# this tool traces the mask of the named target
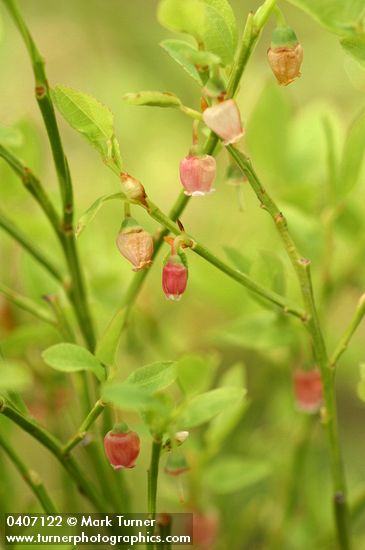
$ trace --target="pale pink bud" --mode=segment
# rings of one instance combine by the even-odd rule
[[[185,188],[185,194],[188,195],[195,196],[204,195],[211,192],[211,188],[216,174],[216,162],[215,158],[209,155],[199,156],[189,155],[180,162],[180,179],[182,184]]]
[[[188,276],[188,270],[178,255],[172,255],[164,266],[162,276],[162,282],[163,290],[168,299],[176,301],[180,299],[186,288]]]
[[[222,139],[225,145],[233,144],[240,140],[244,133],[241,121],[240,113],[236,103],[232,98],[228,100],[217,104],[212,107],[208,107],[203,113],[203,119],[206,125],[216,134]]]
[[[140,440],[137,433],[129,430],[125,424],[119,424],[106,434],[104,440],[104,447],[106,455],[112,467],[116,470],[126,468],[130,469],[135,467],[135,463],[140,451]]]
[[[314,413],[319,411],[321,407],[323,399],[323,390],[320,372],[316,369],[308,370],[297,369],[294,373],[293,379],[295,399],[297,406],[301,411],[309,413]]]
[[[122,255],[131,262],[134,267],[132,271],[138,271],[150,267],[152,263],[153,248],[153,240],[152,236],[137,225],[133,225],[133,221],[127,221],[119,234],[118,234],[116,242],[118,248]]]

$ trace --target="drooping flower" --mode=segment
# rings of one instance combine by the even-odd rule
[[[293,380],[294,388],[294,392],[297,408],[304,412],[311,413],[319,412],[323,399],[323,390],[321,376],[318,369],[305,370],[297,369],[294,373]]]
[[[135,463],[140,451],[140,440],[137,433],[129,430],[126,424],[122,423],[123,424],[116,424],[113,429],[106,434],[104,438],[104,447],[106,455],[111,465],[115,470],[122,469],[129,469],[135,467]]]
[[[216,173],[216,162],[215,158],[209,155],[198,156],[194,155],[189,155],[180,162],[180,180],[185,189],[185,194],[187,195],[196,196],[208,194],[212,191],[212,186]]]
[[[188,270],[185,261],[183,261],[181,254],[171,254],[169,257],[163,268],[162,277],[162,286],[165,294],[168,299],[178,301],[186,289],[188,277]]]
[[[116,241],[117,246],[122,255],[132,263],[133,267],[133,271],[138,271],[150,267],[152,263],[152,257],[154,248],[152,236],[141,228],[133,218],[127,217],[124,221]]]
[[[206,125],[223,140],[224,144],[227,145],[236,143],[240,140],[244,133],[242,126],[240,113],[236,103],[233,99],[228,99],[204,110],[203,115],[203,119]]]
[[[184,473],[190,469],[187,461],[183,453],[178,450],[172,450],[169,455],[164,470],[166,474],[173,476],[178,476]]]
[[[298,42],[295,32],[289,27],[279,27],[273,31],[271,46],[268,51],[268,61],[277,80],[280,85],[287,85],[291,83],[297,78],[301,76],[300,70],[303,59],[303,48]]]

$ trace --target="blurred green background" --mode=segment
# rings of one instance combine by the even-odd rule
[[[291,369],[310,366],[313,360],[309,339],[298,322],[279,318],[252,299],[244,289],[190,252],[188,290],[179,304],[167,302],[161,288],[161,253],[152,268],[121,344],[120,365],[123,373],[158,359],[175,359],[187,352],[203,355],[218,375],[238,361],[246,366],[249,406],[240,424],[226,442],[220,454],[238,454],[250,460],[269,460],[271,472],[266,479],[230,494],[218,494],[203,481],[200,494],[208,507],[217,507],[222,514],[221,548],[265,549],[280,520],[290,480],[290,466],[296,444],[308,420],[295,410],[291,389]],[[332,212],[325,124],[331,129],[336,155],[340,160],[349,126],[364,107],[365,75],[344,53],[337,40],[300,11],[282,2],[287,19],[296,31],[305,52],[301,78],[287,88],[277,87],[266,58],[273,22],[268,23],[243,78],[238,101],[246,129],[244,146],[266,186],[284,211],[302,253],[312,260],[315,290],[330,348],[334,347],[351,316],[364,287],[365,224],[364,219],[364,170],[360,171],[354,185],[333,225],[329,221]],[[45,59],[50,85],[63,84],[92,95],[111,108],[126,170],[142,181],[150,197],[167,213],[180,191],[178,163],[188,153],[191,137],[191,121],[175,110],[137,108],[122,103],[124,93],[145,90],[172,91],[191,107],[199,108],[199,89],[159,46],[160,41],[173,35],[157,24],[155,0],[75,0],[20,2],[24,15]],[[299,304],[297,284],[268,215],[260,209],[250,189],[243,183],[239,202],[236,188],[226,184],[227,157],[221,152],[215,194],[192,200],[181,218],[188,232],[230,262],[233,248],[243,256],[252,276],[265,284],[286,286],[287,295]],[[0,46],[1,82],[0,123],[20,128],[24,141],[13,150],[38,174],[56,203],[58,192],[49,147],[33,94],[33,77],[25,49],[10,19],[4,12]],[[122,219],[121,203],[108,202],[78,241],[100,334],[122,300],[133,273],[116,248],[115,239]],[[4,356],[24,359],[36,375],[27,401],[35,408],[47,407],[42,419],[64,437],[74,421],[68,409],[76,405],[74,395],[67,392],[61,418],[54,414],[54,389],[68,382],[49,372],[39,357],[42,349],[58,340],[58,334],[1,301],[1,348]],[[334,548],[327,537],[331,530],[330,479],[326,448],[321,425],[314,423],[311,442],[299,473],[298,500],[281,548],[303,549],[318,538],[317,548]],[[337,385],[341,435],[351,497],[365,485],[364,405],[358,397],[359,365],[364,359],[364,326],[340,363]],[[75,187],[76,219],[101,195],[118,191],[118,181],[84,140],[59,119]],[[0,162],[1,208],[58,261],[59,251],[43,217],[4,162]],[[42,303],[41,295],[56,291],[55,285],[9,237],[0,232],[0,281]],[[13,510],[25,510],[31,498],[6,462],[7,475],[1,482],[1,505],[10,510],[5,495],[14,494]],[[160,509],[180,509],[176,485],[164,479],[161,486]],[[128,473],[128,482],[138,490],[135,507],[144,511],[145,482],[141,467]],[[231,1],[241,30],[249,10],[258,8],[258,1]],[[54,475],[47,458],[44,474],[57,495],[65,481]],[[147,230],[154,231],[158,226],[137,208],[135,214]],[[28,460],[36,465],[44,459],[44,451],[34,444]],[[359,547],[365,543],[365,518],[355,524]],[[12,439],[18,447],[29,443],[26,437],[13,430]],[[142,450],[142,463],[148,460],[148,450]],[[365,123],[361,139],[365,142]]]

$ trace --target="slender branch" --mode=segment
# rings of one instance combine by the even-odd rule
[[[56,325],[54,317],[48,313],[48,311],[38,305],[35,301],[16,292],[10,289],[4,285],[0,284],[0,293],[4,295],[7,299],[20,308],[24,310],[33,315],[41,320],[54,326]]]
[[[150,466],[148,472],[148,511],[152,519],[154,519],[156,515],[157,488],[158,482],[159,464],[162,445],[162,441],[159,439],[154,439],[152,445],[152,450]]]
[[[355,313],[348,327],[345,331],[339,343],[331,357],[330,362],[332,367],[335,367],[339,359],[342,355],[347,349],[350,341],[356,330],[365,316],[365,294],[363,294],[360,299],[357,306]]]
[[[75,482],[80,492],[91,502],[98,512],[105,512],[110,510],[110,506],[96,490],[93,484],[87,479],[82,470],[72,456],[69,455],[65,456],[63,452],[63,446],[53,435],[39,425],[32,419],[23,415],[2,398],[0,398],[0,414],[2,414],[14,422],[22,429],[37,440],[52,453],[66,470],[70,476]]]
[[[0,227],[3,229],[12,237],[41,265],[47,270],[52,277],[62,284],[65,282],[62,275],[58,269],[42,250],[27,237],[27,235],[14,225],[12,221],[7,218],[4,213],[0,211]]]
[[[334,369],[330,367],[330,363],[320,325],[314,298],[310,270],[310,261],[301,256],[289,232],[285,217],[267,193],[254,170],[249,159],[234,147],[228,145],[227,149],[239,167],[246,176],[262,207],[268,211],[274,221],[286,251],[296,273],[301,290],[304,306],[309,315],[306,325],[311,336],[316,360],[320,369],[323,384],[325,408],[324,421],[328,438],[334,493],[334,507],[338,538],[341,549],[346,550],[350,549],[349,528],[349,518],[346,497],[346,484],[339,440],[334,383]]]
[[[63,223],[62,227],[63,237],[63,244],[67,262],[72,281],[72,285],[69,291],[82,333],[88,346],[92,351],[95,347],[95,336],[93,324],[89,309],[84,279],[80,266],[73,227],[73,196],[71,176],[63,148],[44,66],[44,61],[38,50],[27,26],[21,15],[14,0],[3,0],[23,39],[29,54],[32,65],[35,81],[35,94],[48,135],[61,193],[63,206]]]
[[[61,221],[58,214],[41,184],[29,168],[24,166],[12,153],[0,144],[0,157],[4,159],[23,183],[24,187],[30,192],[40,206],[50,222],[56,234],[59,238],[62,234],[61,227]]]
[[[106,405],[105,403],[100,400],[95,403],[95,404],[89,413],[80,426],[78,430],[72,438],[68,442],[63,449],[63,454],[68,455],[71,450],[80,442],[83,440],[86,435],[88,430],[98,417],[103,411]]]
[[[56,319],[58,327],[62,335],[66,342],[76,342],[76,337],[66,315],[61,306],[60,301],[58,296],[54,294],[48,294],[43,296],[43,298],[50,307],[53,312]]]
[[[8,443],[4,437],[0,434],[0,445],[13,463],[14,465],[30,488],[40,503],[45,513],[50,514],[55,514],[59,512],[57,508],[42,482],[39,476],[36,472],[29,469],[28,468],[17,454]]]
[[[289,313],[303,320],[307,320],[305,312],[289,304],[278,294],[260,285],[244,273],[232,268],[216,256],[201,244],[197,243],[193,237],[187,235],[183,237],[188,246],[197,254],[202,257],[221,271],[251,291],[259,295],[263,298],[280,307],[284,312]],[[177,225],[167,216],[151,201],[147,198],[146,202],[147,206],[147,210],[151,217],[167,228],[171,232],[178,235],[181,233]]]

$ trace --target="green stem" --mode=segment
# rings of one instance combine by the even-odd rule
[[[92,483],[87,479],[82,470],[72,456],[68,455],[64,455],[62,444],[46,430],[39,425],[32,419],[23,415],[2,398],[0,398],[0,414],[2,414],[14,422],[22,429],[37,440],[53,454],[65,469],[76,484],[79,490],[93,505],[98,512],[106,512],[111,509],[109,505],[96,490]]]
[[[13,463],[40,503],[45,513],[50,514],[55,514],[59,512],[52,500],[41,480],[38,474],[28,468],[17,454],[8,443],[4,437],[3,438],[0,433],[0,445]]]
[[[23,38],[31,60],[35,81],[35,94],[47,132],[52,152],[62,198],[63,210],[62,241],[67,262],[72,281],[72,287],[69,292],[82,333],[90,350],[95,350],[95,336],[92,319],[90,314],[83,275],[80,266],[73,227],[73,196],[71,176],[63,148],[47,79],[44,68],[44,61],[38,50],[26,24],[21,15],[14,0],[3,0]]]
[[[51,259],[49,259],[45,253],[35,245],[33,241],[28,238],[27,235],[14,225],[12,221],[7,218],[4,213],[0,212],[0,227],[4,230],[26,250],[34,259],[48,271],[51,276],[63,285],[64,281],[62,275]]]
[[[342,355],[347,349],[350,341],[356,330],[360,324],[364,317],[365,313],[365,294],[363,294],[360,299],[357,306],[355,313],[348,327],[345,331],[339,343],[331,357],[330,362],[331,366],[335,367],[339,359]]]
[[[38,305],[35,301],[16,292],[10,289],[4,285],[0,284],[0,293],[4,295],[11,302],[18,307],[31,314],[43,321],[54,326],[56,325],[54,317],[48,313],[48,311]]]
[[[350,542],[348,509],[346,499],[346,485],[338,432],[338,426],[335,397],[334,376],[335,372],[330,363],[320,325],[314,298],[310,270],[310,261],[300,255],[291,236],[284,216],[270,197],[262,185],[249,160],[239,151],[234,147],[228,145],[227,149],[242,171],[246,176],[262,207],[268,211],[274,221],[286,251],[296,273],[301,290],[304,306],[308,314],[306,325],[311,336],[316,360],[320,369],[323,385],[325,407],[324,422],[328,438],[334,494],[333,502],[337,529],[338,542],[342,550],[349,550],[351,546]]]
[[[256,13],[254,21],[252,14],[249,14],[243,34],[238,54],[230,75],[227,87],[227,97],[234,97],[247,64],[253,51],[262,29],[266,23],[276,4],[276,0],[266,0]],[[127,309],[126,320],[141,289],[148,272],[143,271],[136,274],[127,291],[126,296],[122,308],[127,302]],[[170,220],[175,221],[180,217],[189,202],[190,198],[181,192],[171,209],[169,213]],[[210,155],[214,155],[219,140],[215,133],[211,132],[203,148],[202,154]],[[168,230],[165,228],[159,230],[156,236],[153,257],[156,256],[163,243],[163,238],[168,234]]]
[[[64,445],[63,452],[64,455],[68,455],[71,450],[80,442],[84,439],[89,429],[103,411],[106,405],[105,403],[100,400],[95,403],[95,404],[89,413],[80,426],[78,430],[65,446]]]
[[[58,327],[65,341],[74,343],[76,340],[73,330],[63,309],[61,306],[60,301],[58,296],[54,294],[48,294],[43,297],[46,302],[50,307],[53,312],[57,322]]]
[[[307,319],[306,318],[305,312],[289,304],[278,294],[260,285],[243,273],[231,267],[217,257],[204,246],[196,242],[193,237],[187,235],[183,238],[193,251],[218,269],[250,290],[279,307],[285,312],[289,313],[303,320]],[[174,222],[167,216],[151,201],[148,198],[146,201],[148,214],[171,232],[177,235],[181,234],[180,230]]]
[[[161,439],[154,439],[152,445],[152,450],[150,466],[148,472],[148,511],[151,517],[151,519],[155,519],[156,513],[157,492],[158,480],[159,466],[160,456],[162,445]]]

